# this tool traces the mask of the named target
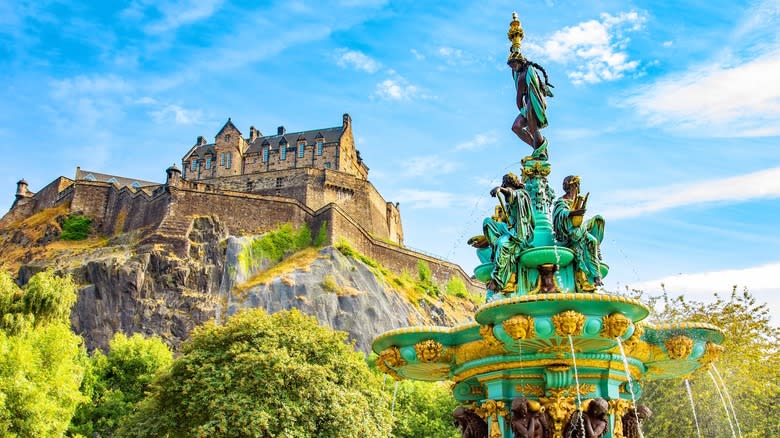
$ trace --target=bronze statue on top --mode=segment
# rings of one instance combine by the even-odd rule
[[[488,427],[486,422],[481,417],[471,410],[461,406],[458,406],[453,412],[453,416],[455,421],[455,425],[461,432],[463,438],[488,438]]]
[[[546,72],[543,67],[525,58],[520,51],[520,47],[524,34],[516,13],[513,13],[513,18],[507,35],[512,44],[509,57],[507,62],[511,69],[516,89],[516,103],[520,113],[513,123],[512,130],[520,139],[530,145],[534,150],[532,158],[547,159],[547,142],[540,130],[548,125],[545,98],[553,96]],[[544,83],[540,80],[537,70],[541,72],[544,77]]]

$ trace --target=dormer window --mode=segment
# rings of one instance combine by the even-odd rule
[[[298,144],[298,158],[303,158],[304,156],[305,144],[306,143],[302,142]]]
[[[320,139],[316,141],[316,155],[321,156],[323,153],[323,140]]]

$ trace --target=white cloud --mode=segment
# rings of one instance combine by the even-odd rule
[[[434,155],[429,156],[420,156],[408,158],[404,163],[403,168],[403,174],[410,177],[427,176],[439,175],[451,173],[460,166],[456,163],[446,160]]]
[[[640,190],[621,191],[609,196],[611,203],[604,212],[604,216],[615,219],[622,218],[635,217],[645,213],[663,210],[688,205],[715,202],[737,202],[758,199],[776,198],[780,197],[780,166],[747,174],[725,178],[708,180],[692,183],[671,185]]]
[[[357,50],[351,50],[344,48],[336,49],[336,64],[344,68],[350,67],[370,73],[375,73],[381,66],[381,64],[369,56]]]
[[[455,150],[476,150],[481,149],[489,145],[495,144],[497,138],[495,132],[488,132],[475,135],[472,139],[456,145]]]
[[[415,49],[413,48],[409,50],[414,56],[416,60],[420,61],[425,60],[425,56]]]
[[[185,0],[181,1],[143,0],[136,0],[119,14],[125,19],[140,20],[146,16],[147,9],[152,8],[156,10],[155,15],[162,16],[143,27],[145,32],[153,34],[159,34],[175,30],[180,27],[203,20],[213,15],[222,6],[223,0]]]
[[[780,135],[780,83],[777,79],[780,68],[780,50],[776,50],[749,61],[732,65],[714,64],[696,68],[683,74],[674,73],[636,91],[625,100],[625,105],[633,107],[652,125],[659,125],[700,135],[718,137],[741,137]]]
[[[647,18],[635,11],[621,13],[615,16],[602,12],[600,20],[589,20],[557,31],[546,41],[540,45],[530,42],[525,45],[531,52],[555,62],[566,64],[574,68],[566,73],[575,84],[616,80],[623,77],[625,73],[636,70],[640,61],[630,60],[625,50],[629,40],[623,34],[641,29]]]
[[[188,110],[178,105],[170,104],[160,109],[150,113],[158,123],[164,123],[172,120],[174,122],[178,125],[189,125],[199,123],[203,113],[199,110]]]
[[[664,289],[672,295],[699,295],[699,298],[711,298],[713,293],[729,293],[734,285],[739,291],[746,287],[755,297],[769,305],[770,313],[777,323],[777,316],[780,311],[780,286],[777,275],[780,270],[780,261],[766,264],[747,268],[694,273],[681,273],[647,281],[630,284],[630,288],[642,290],[652,294],[661,293]]]
[[[389,100],[394,100],[398,101],[409,100],[417,96],[419,91],[418,88],[401,77],[389,78],[377,84],[374,95],[382,99]]]

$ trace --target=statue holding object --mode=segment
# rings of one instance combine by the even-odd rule
[[[601,275],[601,263],[600,244],[603,240],[605,224],[604,219],[598,215],[593,217],[583,224],[583,219],[586,209],[588,195],[580,196],[580,177],[571,175],[564,178],[563,187],[565,194],[556,200],[553,211],[553,223],[555,231],[555,236],[558,242],[574,251],[576,265],[575,274],[579,288],[583,291],[594,291],[598,286],[602,286]]]
[[[521,42],[524,34],[516,13],[513,13],[513,18],[507,35],[512,44],[510,50],[510,54],[507,62],[511,69],[516,89],[516,102],[519,112],[512,126],[512,131],[523,141],[535,149],[531,157],[539,159],[547,159],[547,142],[540,130],[548,125],[546,110],[546,97],[554,97],[550,89],[554,86],[549,83],[546,71],[539,65],[525,58],[520,51]],[[541,72],[544,77],[544,82],[540,79],[537,70]]]
[[[511,407],[511,417],[510,426],[515,438],[550,438],[551,430],[547,417],[542,411],[541,407],[538,402],[527,400],[524,396],[513,400]]]
[[[571,416],[563,434],[564,437],[569,438],[581,437],[588,438],[602,438],[607,432],[609,423],[608,410],[608,402],[604,399],[599,397],[589,401],[585,412],[579,410],[574,412]]]
[[[483,223],[483,233],[492,249],[492,259],[494,267],[488,286],[491,292],[499,292],[511,287],[511,279],[516,270],[516,263],[521,251],[529,247],[533,238],[534,220],[530,196],[524,189],[524,185],[516,175],[510,172],[503,177],[501,186],[491,190],[490,195],[499,199],[503,215],[498,215],[500,220],[493,218],[486,218]]]

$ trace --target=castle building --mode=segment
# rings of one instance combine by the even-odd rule
[[[189,253],[193,225],[198,217],[211,217],[218,220],[227,233],[234,235],[259,234],[289,223],[295,226],[307,225],[315,234],[324,229],[328,245],[343,239],[348,240],[357,250],[396,271],[416,272],[419,259],[429,262],[435,277],[444,280],[458,276],[474,291],[482,287],[457,265],[405,247],[399,205],[385,200],[368,179],[368,169],[355,145],[350,115],[344,113],[341,126],[288,133],[284,127],[279,127],[275,135],[265,136],[252,126],[246,138],[229,118],[210,143],[202,135],[181,158],[181,168],[174,165],[167,169],[165,183],[158,183],[77,168],[73,179],[61,176],[36,192],[31,192],[25,179],[17,183],[16,198],[10,210],[0,220],[0,229],[16,226],[43,209],[65,207],[68,214],[77,213],[91,217],[94,232],[108,236],[133,231],[138,231],[140,244],[162,244],[184,257]]]

